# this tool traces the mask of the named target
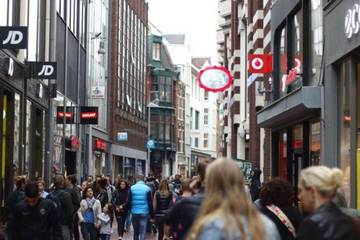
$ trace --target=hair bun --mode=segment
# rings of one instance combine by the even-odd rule
[[[338,168],[334,168],[332,169],[331,170],[331,178],[332,184],[338,188],[342,185],[343,181],[343,174],[342,170],[341,170]]]

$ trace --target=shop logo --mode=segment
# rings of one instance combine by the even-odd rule
[[[27,27],[0,27],[0,49],[26,49],[27,47],[27,38],[28,36],[27,31]]]
[[[39,78],[41,76],[48,76],[52,75],[54,71],[54,67],[50,65],[43,65],[43,66],[39,74],[38,73]]]
[[[249,64],[250,62],[249,71],[251,73],[261,73],[259,74],[271,73],[272,71],[272,55],[270,54],[249,54]]]
[[[56,79],[57,77],[57,66],[56,62],[28,62],[30,67],[30,72],[29,76],[32,78],[37,79]]]
[[[359,4],[355,4],[352,9],[347,10],[345,18],[345,34],[346,38],[350,39],[351,38],[359,32],[360,28],[360,6]]]

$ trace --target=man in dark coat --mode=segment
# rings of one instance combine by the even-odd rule
[[[261,183],[260,179],[261,173],[262,173],[260,169],[256,168],[255,168],[252,173],[250,188],[250,192],[252,200],[253,201],[257,200],[259,197],[259,195],[261,187]]]
[[[38,185],[34,182],[32,182],[25,185],[25,191],[26,199],[17,204],[14,216],[12,225],[14,226],[13,233],[14,239],[19,240],[41,240],[45,239],[54,240],[62,240],[61,228],[57,217],[56,210],[54,204],[50,200],[41,198],[39,192]]]

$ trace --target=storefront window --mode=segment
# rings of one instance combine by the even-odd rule
[[[339,167],[343,170],[344,176],[344,183],[343,187],[348,204],[350,203],[351,191],[351,156],[350,152],[351,148],[351,130],[350,125],[351,121],[350,108],[350,73],[351,61],[345,61],[341,66],[340,72],[339,95],[339,101],[340,117],[339,121],[340,123],[340,140],[339,163]]]
[[[287,134],[286,130],[282,131],[281,131],[279,135],[279,177],[285,179],[287,179],[288,175],[287,177]]]
[[[56,124],[53,131],[54,141],[53,160],[55,165],[59,167],[60,165],[61,160],[63,157],[62,145],[63,133],[63,129],[64,125],[62,124]],[[64,99],[63,95],[58,92],[57,95],[57,97],[53,100],[54,108],[53,113],[53,117],[56,118],[56,113],[58,105],[59,106],[63,106]],[[54,122],[56,122],[56,119],[54,119]]]
[[[286,95],[287,88],[286,85],[287,65],[287,42],[286,27],[285,27],[281,30],[280,39],[279,37],[280,45],[280,83],[279,96],[281,97]]]
[[[20,174],[22,171],[20,168],[19,154],[20,150],[20,126],[21,114],[20,110],[21,104],[21,98],[19,94],[15,93],[14,97],[15,101],[14,108],[14,145],[13,162],[15,174],[16,175]]]
[[[309,137],[310,135],[310,165],[319,165],[320,161],[320,123],[319,121],[315,121],[310,123],[310,132]]]
[[[312,0],[311,3],[311,42],[312,46],[310,48],[312,52],[311,57],[311,77],[309,85],[314,85],[318,84],[320,80],[321,64],[322,59],[323,55],[323,12],[322,1],[318,0]]]

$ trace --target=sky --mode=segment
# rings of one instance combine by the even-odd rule
[[[216,49],[216,33],[218,22],[217,23],[218,0],[146,0],[149,4],[149,21],[153,24],[164,34],[176,34],[185,33],[187,39],[190,46],[193,57],[212,57],[213,62],[216,62],[216,58],[217,54]]]

